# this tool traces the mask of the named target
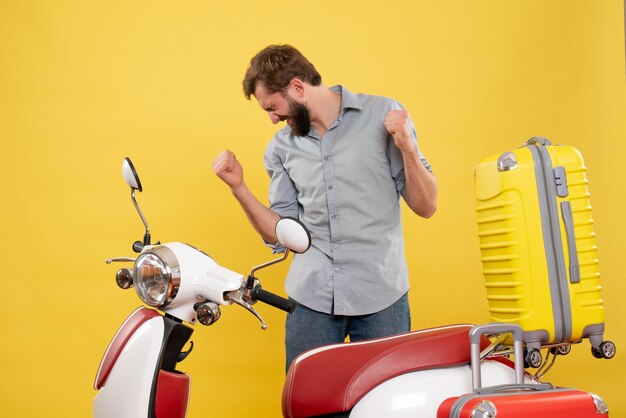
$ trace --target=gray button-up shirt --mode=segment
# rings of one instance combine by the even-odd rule
[[[341,95],[341,113],[321,139],[313,129],[306,137],[295,137],[288,126],[277,132],[268,145],[265,155],[265,166],[271,178],[269,194],[270,208],[280,215],[298,218],[308,227],[312,238],[312,247],[305,253],[294,256],[285,285],[288,295],[300,303],[316,311],[341,315],[361,315],[377,312],[388,307],[401,297],[409,288],[407,267],[405,259],[399,197],[404,190],[405,182],[402,156],[385,127],[384,120],[388,110],[403,109],[398,102],[388,98],[362,94],[354,94],[341,86],[335,86],[331,89]],[[420,152],[423,164],[430,170],[430,165]],[[417,139],[413,128],[416,148]]]

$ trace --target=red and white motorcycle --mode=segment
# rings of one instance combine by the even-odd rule
[[[94,387],[98,392],[94,401],[94,418],[184,418],[187,413],[190,391],[190,375],[177,370],[177,364],[186,358],[193,348],[183,351],[192,334],[194,324],[211,325],[220,318],[222,306],[239,305],[257,317],[265,330],[266,325],[253,306],[258,300],[289,312],[295,308],[292,302],[262,289],[255,274],[258,270],[286,259],[289,252],[302,253],[311,246],[311,238],[305,227],[296,219],[284,218],[276,224],[276,237],[287,250],[282,257],[255,268],[246,276],[222,267],[202,251],[188,244],[177,242],[151,244],[150,228],[135,198],[135,192],[143,189],[130,158],[123,161],[123,176],[131,191],[131,198],[145,226],[144,240],[133,243],[133,250],[140,254],[135,258],[119,257],[106,262],[133,262],[133,268],[121,268],[116,275],[116,283],[123,289],[134,287],[140,299],[149,307],[138,307],[123,323],[109,344],[97,371]],[[525,373],[521,361],[514,364],[497,351],[509,331],[513,335],[516,358],[522,358],[521,328],[513,325],[496,324],[478,327],[464,324],[439,327],[363,342],[327,346],[309,351],[298,357],[290,367],[283,390],[282,408],[284,417],[418,418],[435,417],[441,404],[447,399],[470,393],[481,387],[499,387],[514,382],[531,389],[543,386],[539,380]],[[481,403],[472,410],[472,417],[496,417]],[[592,394],[599,416],[606,416],[606,407],[600,398]],[[492,345],[485,335],[501,335]],[[510,415],[496,415],[505,418]]]
[[[282,244],[288,249],[281,258],[257,267],[247,277],[220,266],[207,254],[188,244],[177,242],[152,244],[149,226],[135,198],[135,191],[142,191],[140,180],[130,159],[126,158],[123,163],[123,176],[131,191],[131,198],[145,226],[144,240],[133,243],[133,250],[140,254],[135,258],[124,257],[108,259],[106,263],[119,262],[134,262],[133,268],[121,268],[116,275],[116,283],[123,289],[134,287],[140,299],[152,309],[143,306],[136,309],[121,326],[111,341],[102,359],[93,385],[98,392],[94,401],[94,418],[185,417],[188,405],[190,376],[176,370],[177,364],[186,358],[193,348],[193,342],[187,351],[182,351],[194,331],[191,326],[197,322],[210,326],[220,318],[221,307],[237,303],[261,320],[263,330],[267,325],[252,306],[258,300],[289,312],[294,311],[293,303],[262,288],[254,274],[260,269],[286,259],[289,251],[305,252],[310,244],[308,233],[296,220],[284,218],[276,226],[276,234]]]

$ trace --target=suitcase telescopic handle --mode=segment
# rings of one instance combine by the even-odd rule
[[[511,333],[514,341],[515,371],[515,384],[523,384],[524,380],[523,349],[523,330],[518,324],[492,323],[473,327],[469,332],[471,361],[472,381],[473,390],[475,391],[481,387],[481,369],[480,348],[481,336],[489,334],[496,334]]]

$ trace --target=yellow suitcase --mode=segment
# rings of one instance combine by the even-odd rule
[[[603,340],[604,326],[604,312],[586,169],[580,152],[571,146],[552,145],[547,139],[536,137],[526,142],[521,148],[484,158],[477,164],[475,172],[475,194],[477,201],[477,216],[483,272],[492,322],[516,323],[524,329],[525,361],[527,366],[540,367],[542,360],[540,349],[544,347],[556,347],[560,353],[568,352],[570,343],[586,338],[591,341],[593,355],[598,358],[612,358],[615,353],[615,344]]]

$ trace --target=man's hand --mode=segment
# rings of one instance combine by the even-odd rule
[[[394,140],[397,147],[402,151],[403,151],[413,146],[412,141],[410,119],[408,111],[404,110],[390,110],[385,117],[385,125],[387,130]]]
[[[226,150],[219,154],[215,159],[212,167],[215,174],[227,184],[231,189],[235,189],[241,186],[243,182],[243,170],[241,165],[236,158],[235,154],[229,150]]]
[[[405,188],[403,194],[404,199],[411,210],[420,216],[426,218],[430,217],[435,213],[437,206],[437,200],[438,188],[434,175],[426,169],[421,160],[417,149],[414,145],[410,118],[409,113],[405,110],[390,110],[385,117],[385,125],[387,130],[394,140],[395,144],[402,154],[404,167],[405,181]]]

